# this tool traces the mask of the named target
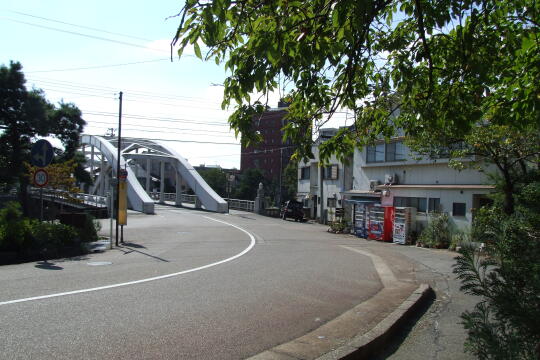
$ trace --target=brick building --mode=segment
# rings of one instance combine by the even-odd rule
[[[259,131],[263,138],[263,141],[255,146],[251,145],[241,149],[241,164],[240,169],[243,173],[246,169],[253,168],[260,169],[267,180],[275,184],[279,184],[284,171],[290,160],[290,158],[295,149],[291,146],[290,141],[283,143],[281,129],[286,123],[283,117],[287,114],[286,104],[280,102],[278,108],[268,110],[261,116],[254,117],[253,122],[253,131]]]

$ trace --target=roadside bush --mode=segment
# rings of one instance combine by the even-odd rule
[[[474,354],[480,359],[537,359],[540,348],[540,279],[540,239],[538,229],[534,229],[526,220],[516,215],[496,223],[485,221],[494,225],[490,232],[492,238],[484,253],[479,253],[472,245],[463,247],[454,269],[462,283],[461,290],[469,294],[481,297],[481,301],[473,309],[462,314],[463,324],[468,333],[468,338],[465,344],[466,349]]]
[[[429,220],[427,225],[420,234],[417,242],[421,245],[428,247],[439,248],[448,248],[450,244],[451,240],[451,229],[449,217],[446,213],[440,213],[434,212],[429,214]]]
[[[101,226],[99,222],[95,221],[95,219],[92,215],[86,214],[86,217],[82,229],[77,229],[79,237],[82,242],[90,242],[98,240],[98,232]]]
[[[349,228],[349,223],[344,219],[340,219],[329,223],[330,227],[329,231],[336,233],[342,233],[347,231],[350,227]]]
[[[449,247],[450,250],[455,251],[470,243],[471,241],[471,237],[469,232],[464,230],[455,230],[451,235],[451,239]]]
[[[14,202],[6,204],[6,207],[0,210],[0,251],[15,252],[19,261],[24,261],[41,259],[46,251],[47,255],[53,257],[81,253],[80,240],[79,232],[72,226],[56,223],[42,222],[38,220],[23,217],[20,205]],[[94,222],[90,218],[91,229],[95,231]]]
[[[481,242],[485,244],[484,252],[479,252],[472,246],[464,246],[454,268],[454,272],[462,282],[461,290],[468,294],[479,296],[481,301],[473,309],[462,314],[463,323],[468,335],[465,345],[467,350],[481,359],[540,359],[540,287],[540,172],[531,170],[526,178],[516,183],[514,197],[516,201],[513,214],[504,214],[502,199],[496,197],[494,206],[479,209],[475,214],[471,236],[473,242]]]
[[[30,246],[32,242],[30,219],[24,218],[22,212],[20,204],[16,202],[8,202],[4,208],[0,210],[0,251],[11,251],[20,252],[21,250]]]
[[[55,251],[61,252],[63,248],[75,246],[79,244],[77,231],[71,226],[58,223],[51,223],[36,221],[31,222],[31,232],[35,242],[35,246],[40,249],[46,248]]]

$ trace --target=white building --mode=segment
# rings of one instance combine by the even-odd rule
[[[457,227],[465,227],[472,222],[472,210],[481,206],[489,201],[486,195],[494,189],[485,173],[470,169],[459,171],[448,167],[448,159],[428,159],[416,160],[404,143],[401,137],[387,143],[381,141],[375,145],[366,147],[361,150],[356,149],[351,164],[344,165],[332,158],[329,163],[336,168],[321,170],[318,166],[318,152],[314,148],[315,159],[299,165],[298,193],[300,199],[310,199],[303,205],[310,208],[311,218],[320,218],[322,202],[323,214],[328,211],[326,219],[332,220],[332,211],[343,206],[349,212],[346,200],[373,201],[386,205],[413,207],[417,209],[417,222],[422,226],[426,224],[428,211],[439,211],[448,213]],[[337,174],[336,178],[327,176]],[[322,181],[322,193],[319,185]]]
[[[298,171],[298,188],[297,199],[304,202],[304,209],[306,209],[310,218],[317,219],[322,222],[332,221],[335,216],[335,209],[343,207],[342,194],[346,191],[352,189],[352,159],[348,164],[344,164],[332,156],[325,167],[319,167],[319,156],[318,145],[326,139],[336,134],[337,129],[322,129],[319,137],[312,149],[314,157],[306,162],[300,161]]]

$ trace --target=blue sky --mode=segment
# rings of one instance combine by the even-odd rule
[[[240,148],[226,121],[229,112],[220,110],[222,87],[211,85],[221,83],[225,76],[224,71],[212,61],[204,63],[193,56],[187,56],[178,61],[177,55],[171,63],[169,59],[169,45],[179,22],[178,18],[167,18],[179,12],[183,2],[166,0],[156,2],[140,1],[74,1],[51,0],[47,1],[10,1],[0,6],[0,64],[7,64],[12,60],[21,62],[28,81],[26,86],[44,89],[49,100],[72,102],[80,107],[88,124],[86,133],[102,135],[111,127],[117,128],[118,91],[124,91],[123,114],[123,135],[189,141],[229,143],[227,145],[181,142],[171,143],[194,165],[204,164],[238,168]],[[71,68],[100,67],[76,71]],[[144,63],[109,67],[134,62]],[[64,23],[76,24],[80,27],[69,25]],[[189,48],[185,54],[190,55]]]

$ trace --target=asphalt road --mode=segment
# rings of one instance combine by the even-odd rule
[[[351,236],[328,234],[323,226],[263,217],[247,213],[219,214],[158,206],[154,216],[131,213],[125,231],[125,246],[99,254],[93,254],[76,259],[5,266],[0,269],[0,359],[79,359],[243,359],[304,335],[376,294],[383,287],[370,258],[343,246],[363,248],[385,259],[397,278],[405,282],[436,281],[438,272],[426,269],[422,262],[404,251],[419,254],[417,249],[360,240]],[[409,349],[423,342],[412,340]]]

